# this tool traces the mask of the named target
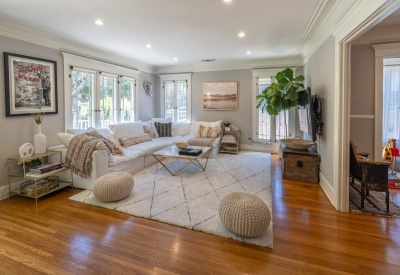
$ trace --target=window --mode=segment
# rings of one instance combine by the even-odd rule
[[[133,121],[137,120],[137,110],[136,106],[137,100],[137,96],[135,90],[138,71],[132,70],[98,61],[96,61],[63,53],[65,66],[68,66],[69,72],[66,76],[65,81],[66,85],[65,90],[71,93],[65,92],[65,96],[66,128],[88,129],[88,127],[105,128],[110,124]],[[106,69],[113,73],[102,72],[98,68]],[[120,74],[127,74],[125,76]]]
[[[171,117],[174,122],[191,122],[191,88],[190,90],[191,82],[191,74],[180,74],[178,75],[160,75],[161,80],[162,102],[162,115],[165,117]]]
[[[388,140],[394,138],[399,140],[400,136],[400,58],[395,58],[393,59],[385,59],[383,63],[394,63],[392,64],[383,66],[383,129],[382,146],[384,146]]]
[[[271,116],[264,110],[263,112],[260,108],[256,110],[256,118],[255,116],[256,123],[255,136],[254,140],[259,141],[268,141],[275,142],[281,139],[286,137],[289,129],[289,111],[282,111],[279,115],[275,116]],[[273,82],[273,77],[256,77],[256,84],[257,93],[260,94]],[[254,100],[257,102],[254,95]]]

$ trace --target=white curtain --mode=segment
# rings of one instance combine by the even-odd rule
[[[387,143],[389,139],[394,138],[399,141],[400,137],[400,65],[385,65],[383,69],[384,70],[383,79],[383,146]]]

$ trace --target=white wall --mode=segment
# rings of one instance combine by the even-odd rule
[[[324,123],[323,133],[320,135],[317,134],[317,140],[316,142],[321,159],[320,170],[321,184],[329,184],[332,188],[334,183],[333,168],[333,154],[334,136],[335,88],[335,40],[333,36],[330,36],[316,52],[311,57],[304,66],[305,86],[310,86],[312,94],[318,94],[321,100],[322,106],[322,119]]]
[[[144,121],[148,120],[153,117],[157,117],[158,113],[158,108],[159,104],[157,104],[160,93],[159,88],[158,81],[157,83],[158,76],[150,73],[141,72],[138,78],[136,90],[139,94],[138,93],[139,107],[138,105],[139,111],[139,118],[137,119]],[[152,84],[153,92],[152,96],[147,95],[144,90],[143,83],[145,82],[149,82]]]

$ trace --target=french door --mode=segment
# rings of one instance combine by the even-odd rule
[[[172,117],[173,122],[186,122],[188,119],[188,85],[186,80],[180,80],[178,81],[164,81],[164,96],[165,94],[164,103],[164,113],[165,117]]]
[[[96,71],[77,68],[73,68],[71,74],[71,83],[72,127],[79,129],[87,129],[88,127],[105,128],[110,124],[135,120],[135,89],[136,83],[135,79]]]

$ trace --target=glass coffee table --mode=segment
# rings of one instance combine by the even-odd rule
[[[204,171],[206,169],[209,157],[211,151],[211,147],[191,146],[186,148],[198,149],[202,149],[202,153],[198,156],[180,155],[179,152],[181,150],[174,145],[172,145],[156,152],[152,154],[155,159],[172,175],[175,176],[177,175],[188,166],[192,163]],[[188,162],[184,166],[177,171],[173,172],[167,167],[168,161],[172,159],[181,160],[185,160]],[[204,166],[200,163],[200,159],[203,159],[205,162]]]

